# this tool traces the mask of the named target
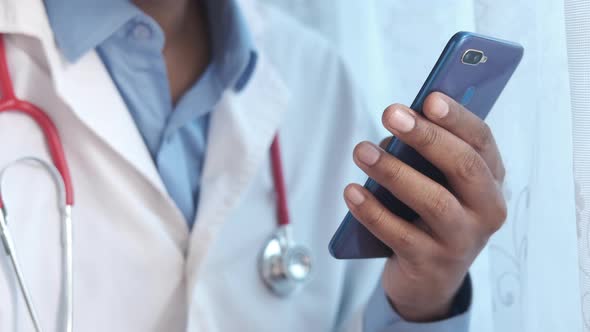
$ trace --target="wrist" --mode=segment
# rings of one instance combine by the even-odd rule
[[[393,299],[396,298],[385,291],[386,298],[393,310],[403,319],[410,322],[432,322],[447,319],[464,313],[470,308],[472,297],[472,285],[470,275],[467,274],[458,288],[447,300],[441,301],[411,301],[407,303],[401,302],[396,303]],[[429,297],[431,299],[440,299],[442,296],[436,297],[434,295]]]
[[[391,306],[403,320],[414,322],[430,322],[442,320],[448,318],[452,310],[453,298],[450,298],[446,301],[435,303],[430,303],[426,305],[406,305],[394,303],[388,295],[388,300]]]

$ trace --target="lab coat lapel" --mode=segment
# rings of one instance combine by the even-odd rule
[[[54,41],[42,1],[36,0],[13,0],[11,1],[0,1],[0,33],[8,33],[23,34],[35,37],[41,42],[51,77],[57,92],[81,122],[98,136],[113,150],[144,176],[162,195],[171,206],[175,206],[169,197],[142,139],[125,105],[101,60],[95,52],[89,52],[73,65],[63,58]],[[183,217],[178,210],[179,218]]]
[[[198,212],[192,235],[188,260],[187,277],[189,289],[193,288],[198,278],[201,265],[222,224],[226,221],[238,203],[242,194],[255,175],[264,160],[268,160],[269,148],[273,138],[277,132],[281,118],[287,107],[289,96],[287,89],[282,80],[261,53],[254,73],[244,91],[238,94],[231,91],[226,92],[220,103],[213,113],[210,124],[208,145],[202,177],[202,182]]]
[[[90,52],[74,64],[64,64],[61,69],[55,71],[58,92],[82,122],[147,179],[159,191],[166,193],[166,190],[142,138],[138,131],[130,114],[117,89],[102,62],[95,52]],[[92,82],[92,84],[84,84],[84,82]]]

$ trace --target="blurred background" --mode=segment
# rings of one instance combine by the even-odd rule
[[[410,104],[447,41],[456,32],[462,30],[472,31],[518,42],[526,48],[523,61],[488,119],[502,152],[507,172],[504,192],[509,206],[509,217],[504,227],[491,241],[471,270],[475,286],[471,331],[485,332],[590,331],[590,0],[511,0],[404,1],[386,0],[348,1],[326,0],[257,0],[266,5],[280,8],[329,40],[344,58],[366,99],[368,115],[379,121],[382,110],[388,105],[395,102]]]

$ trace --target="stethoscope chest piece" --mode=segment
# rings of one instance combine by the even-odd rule
[[[285,297],[291,294],[305,284],[309,279],[312,267],[312,261],[310,251],[306,247],[294,244],[290,234],[290,230],[288,225],[281,225],[269,239],[266,244],[262,249],[259,260],[259,268],[262,279],[268,288],[275,294],[281,297]]]

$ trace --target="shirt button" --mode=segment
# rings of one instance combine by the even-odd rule
[[[143,22],[139,22],[133,27],[132,34],[133,38],[137,40],[147,40],[151,38],[152,38],[153,33],[152,29],[148,24]]]

